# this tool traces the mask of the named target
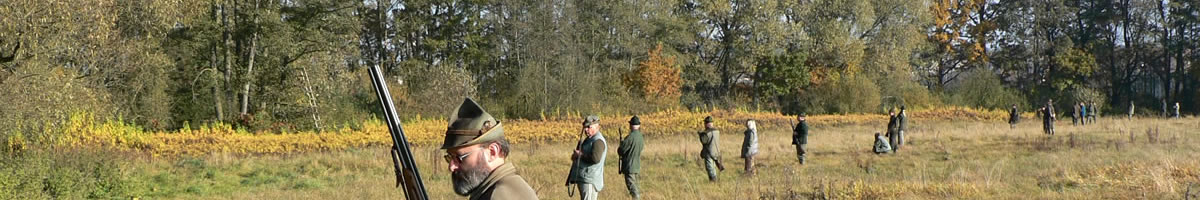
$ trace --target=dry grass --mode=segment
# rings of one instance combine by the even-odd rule
[[[959,199],[995,198],[1006,199],[1174,199],[1183,198],[1190,184],[1200,183],[1200,149],[1195,145],[1200,119],[1166,120],[1150,119],[1128,120],[1103,118],[1099,124],[1085,127],[1074,127],[1060,121],[1058,135],[1051,137],[1041,134],[1040,123],[1027,119],[1016,130],[1001,122],[938,120],[913,120],[907,144],[898,154],[876,155],[868,152],[873,133],[882,130],[883,122],[855,125],[815,123],[810,140],[809,163],[802,166],[796,163],[788,131],[776,127],[762,132],[758,176],[742,176],[741,160],[737,158],[741,128],[723,129],[722,152],[728,169],[721,173],[721,182],[709,183],[697,158],[700,147],[693,135],[649,135],[643,162],[642,186],[645,199],[938,199],[946,198]],[[297,189],[279,186],[247,188],[221,194],[174,196],[186,198],[255,199],[364,199],[401,198],[401,191],[395,189],[385,148],[371,148],[361,151],[318,153],[288,156],[249,157],[244,158],[214,157],[216,164],[225,163],[294,163],[319,162],[334,166],[351,163],[330,172],[311,176],[328,181],[320,187]],[[563,183],[569,162],[570,142],[517,144],[510,159],[543,199],[569,199]],[[421,147],[418,160],[433,199],[460,199],[449,191],[450,183],[445,167],[438,157],[441,152],[431,147]],[[605,199],[628,199],[622,177],[616,172],[615,133],[605,132],[611,143],[605,175],[606,187],[600,194]],[[648,123],[646,131],[653,132],[658,128]],[[1200,186],[1194,186],[1189,189],[1195,195]]]

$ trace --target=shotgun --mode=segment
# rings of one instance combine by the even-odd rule
[[[428,200],[428,195],[413,157],[412,152],[403,130],[384,78],[377,64],[369,67],[369,73],[371,73],[371,79],[379,100],[393,143],[390,151],[396,175],[396,187],[403,187],[406,199],[411,200]]]
[[[571,179],[573,177],[577,175],[575,174],[581,173],[576,170],[579,164],[580,160],[581,162],[582,154],[574,159],[569,170],[569,173],[565,185],[567,187],[568,195],[569,197],[573,197],[574,192],[570,186],[573,183]],[[578,142],[575,150],[581,150],[583,142],[587,139],[586,135],[588,134],[581,130]]]

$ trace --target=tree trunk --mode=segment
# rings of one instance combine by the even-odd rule
[[[242,99],[241,106],[240,115],[244,116],[248,115],[248,109],[250,94],[249,95],[250,86],[254,79],[252,74],[254,67],[257,50],[257,43],[258,35],[256,32],[252,37],[250,47],[250,52],[248,62],[248,67],[246,73],[244,74],[245,78],[245,82],[243,84]]]
[[[242,89],[242,98],[240,115],[244,117],[249,115],[250,89],[251,84],[254,82],[253,72],[257,50],[257,43],[259,35],[256,29],[251,38],[249,48],[250,52],[248,58],[247,70],[244,74],[244,81]],[[252,21],[252,25],[257,26],[259,22],[257,14],[254,14]],[[258,1],[255,1],[254,9],[257,10],[259,5]]]
[[[220,83],[219,76],[215,75],[212,75],[212,83],[211,90],[213,98],[213,101],[216,112],[216,117],[218,122],[224,121],[223,116],[222,100],[221,96]],[[212,71],[212,73],[218,73],[217,66],[218,66],[216,45],[214,45],[211,50],[210,61],[210,68]]]

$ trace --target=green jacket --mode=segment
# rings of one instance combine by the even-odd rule
[[[699,133],[700,137],[699,138],[703,146],[701,153],[701,157],[708,158],[720,159],[720,152],[718,148],[719,138],[719,131],[715,129],[707,129],[704,131]]]
[[[633,130],[624,138],[622,140],[618,149],[618,153],[620,162],[619,174],[635,174],[640,173],[640,156],[644,146],[644,142],[643,135],[640,130]]]
[[[516,174],[516,169],[511,162],[504,164],[492,171],[486,179],[476,188],[469,193],[469,199],[474,200],[497,199],[538,199],[536,193],[532,188],[521,176]]]
[[[797,125],[795,126],[793,130],[792,141],[791,145],[807,144],[808,130],[809,128],[806,122],[807,121],[799,121]]]

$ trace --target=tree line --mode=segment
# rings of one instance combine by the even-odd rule
[[[920,108],[954,105],[1000,109],[1015,104],[1027,110],[1052,98],[1062,106],[1083,101],[1097,101],[1105,112],[1125,111],[1131,102],[1149,113],[1168,102],[1182,102],[1185,113],[1195,111],[1200,69],[1193,67],[1200,59],[1200,1],[1190,0],[803,0],[799,1],[753,0],[578,1],[574,0],[439,0],[340,1],[330,0],[88,1],[11,0],[0,10],[0,101],[0,124],[5,133],[39,133],[62,125],[74,112],[87,112],[157,130],[222,122],[253,130],[316,130],[350,126],[379,114],[364,66],[382,67],[398,106],[406,117],[444,117],[461,97],[476,97],[494,114],[504,118],[545,119],[576,113],[637,113],[663,109],[723,109],[772,110],[787,113],[875,113],[901,105]]]

